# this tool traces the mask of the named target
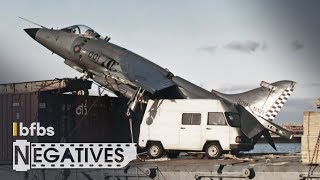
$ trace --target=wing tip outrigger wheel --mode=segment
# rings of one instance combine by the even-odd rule
[[[129,104],[127,109],[126,116],[129,118],[131,118],[133,114],[137,108],[138,104],[142,102],[143,102],[143,97],[145,90],[140,88],[136,91],[136,92],[134,96],[132,97],[128,103]]]

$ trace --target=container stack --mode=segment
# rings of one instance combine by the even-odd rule
[[[104,96],[89,96],[78,95],[73,91],[86,91],[91,88],[91,82],[86,81],[65,79],[66,80],[52,80],[31,82],[7,84],[0,84],[0,129],[1,133],[0,142],[0,164],[12,163],[12,143],[16,140],[28,140],[28,142],[52,142],[97,143],[97,142],[106,143],[127,143],[131,142],[131,137],[130,128],[128,120],[124,115],[127,108],[127,100],[119,98]],[[33,122],[39,123],[42,127],[46,128],[50,126],[54,128],[54,136],[38,136],[31,135],[23,136],[13,134],[13,122],[19,123],[18,131],[19,133],[21,122],[24,127],[29,128]],[[141,118],[136,114],[133,118],[133,137],[136,143],[138,138],[140,123],[135,120]],[[62,94],[71,91],[71,94]]]
[[[320,129],[320,112],[304,112],[304,124],[303,122],[304,133],[302,137],[301,138],[301,149],[302,163],[305,164],[320,164],[320,141],[319,137]]]

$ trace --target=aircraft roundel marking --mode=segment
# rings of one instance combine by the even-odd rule
[[[76,47],[75,45],[73,49],[75,53],[76,53],[80,52],[81,48],[80,45],[76,45]]]

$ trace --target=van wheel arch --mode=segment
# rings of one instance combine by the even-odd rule
[[[146,144],[146,148],[147,147],[151,144],[153,143],[157,143],[161,144],[162,148],[163,146],[161,142],[162,141],[158,141],[148,140]]]
[[[218,140],[214,140],[212,141],[206,141],[204,145],[203,144],[203,149],[201,150],[205,151],[208,144],[211,143],[215,143],[219,144],[220,148],[221,147],[220,142]]]

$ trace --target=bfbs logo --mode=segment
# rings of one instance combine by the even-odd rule
[[[30,127],[28,127],[24,126],[22,122],[18,123],[19,122],[13,122],[13,136],[29,136],[27,135],[34,136],[46,136],[44,135],[50,136],[54,136],[54,128],[50,126],[46,128],[41,126],[39,122],[35,122],[31,123]]]

